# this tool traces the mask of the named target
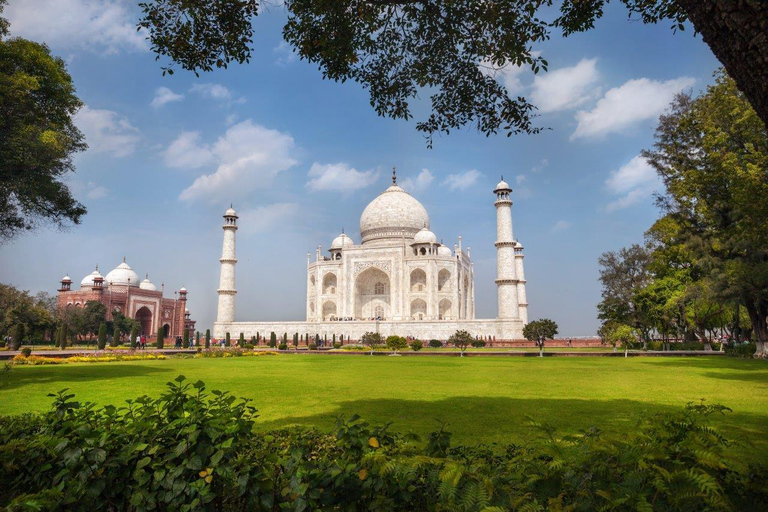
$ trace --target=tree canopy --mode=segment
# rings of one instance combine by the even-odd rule
[[[646,339],[650,332],[706,340],[706,333],[729,326],[732,333],[737,334],[744,314],[748,316],[752,337],[763,354],[768,340],[768,229],[768,132],[745,96],[725,74],[719,73],[714,84],[697,98],[681,93],[659,121],[653,149],[642,153],[663,180],[665,192],[656,199],[664,214],[646,233],[647,247],[635,246],[619,253],[625,256],[617,262],[605,255],[601,259],[604,300],[599,307],[601,320],[627,324],[640,330]],[[626,278],[604,279],[623,269],[627,272]],[[631,252],[645,255],[630,261]],[[631,280],[633,274],[646,276],[641,280]]]
[[[431,143],[434,133],[448,133],[467,124],[486,135],[497,134],[537,133],[541,128],[533,123],[536,108],[523,97],[511,97],[494,76],[495,71],[506,66],[524,66],[536,72],[547,68],[547,62],[535,49],[555,32],[565,36],[593,29],[609,0],[452,0],[284,0],[288,18],[282,33],[299,57],[317,65],[326,80],[359,82],[369,93],[371,105],[379,115],[406,120],[412,117],[412,103],[421,95],[429,95],[431,113],[415,125]],[[768,3],[755,1],[748,2],[683,0],[621,0],[631,17],[646,23],[668,22],[674,30],[683,30],[689,20],[748,97],[765,123],[768,118]],[[254,32],[252,20],[259,12],[259,0],[155,0],[139,3],[144,15],[138,25],[148,30],[152,51],[171,60],[162,71],[172,73],[174,65],[197,73],[249,61]]]
[[[51,223],[60,228],[79,223],[86,210],[72,195],[62,178],[74,170],[72,158],[75,153],[86,149],[83,135],[74,124],[73,117],[82,104],[76,95],[74,85],[63,60],[52,55],[46,45],[19,38],[8,38],[8,21],[0,17],[0,244],[24,231],[31,230],[42,223]],[[0,0],[0,13],[7,0]]]

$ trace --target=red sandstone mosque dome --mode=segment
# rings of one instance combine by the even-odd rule
[[[100,273],[99,274],[98,265],[95,270],[90,274],[89,274],[82,279],[80,285],[81,289],[84,288],[91,288],[94,284],[94,279],[99,278],[103,279],[103,275],[102,277]],[[68,276],[65,277],[68,278]]]
[[[123,262],[105,276],[105,282],[110,285],[122,285],[139,286],[141,280],[137,273],[126,263],[124,257]]]

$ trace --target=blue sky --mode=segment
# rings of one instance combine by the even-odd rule
[[[679,89],[698,91],[710,83],[718,63],[704,42],[689,29],[674,35],[668,25],[648,26],[629,20],[621,5],[611,5],[592,32],[552,40],[536,48],[549,61],[549,72],[537,75],[509,67],[493,73],[514,95],[523,94],[541,109],[537,124],[550,128],[539,135],[487,138],[469,129],[437,137],[429,150],[414,123],[377,117],[360,85],[325,82],[316,67],[298,60],[280,38],[285,12],[275,6],[258,15],[252,63],[197,76],[181,71],[165,78],[136,25],[135,3],[119,0],[10,0],[6,12],[13,34],[48,43],[54,52],[66,60],[84,107],[76,118],[91,148],[76,158],[77,173],[69,180],[89,212],[82,225],[61,233],[47,228],[0,246],[0,281],[30,290],[54,292],[66,272],[77,282],[97,265],[105,274],[125,257],[133,269],[169,290],[189,289],[189,306],[201,329],[213,326],[221,246],[221,216],[232,201],[241,216],[238,234],[237,320],[298,320],[304,316],[306,254],[322,244],[325,251],[342,228],[359,244],[359,217],[366,204],[388,185],[391,166],[397,166],[399,182],[427,207],[433,231],[451,247],[460,234],[475,263],[477,317],[495,317],[496,309],[493,187],[502,173],[513,186],[515,236],[524,244],[530,318],[550,317],[560,325],[561,335],[593,335],[598,325],[595,306],[600,300],[597,259],[600,253],[638,242],[657,215],[651,194],[660,184],[638,152],[651,146],[656,119]],[[426,116],[428,105],[425,101],[413,108],[417,120]]]

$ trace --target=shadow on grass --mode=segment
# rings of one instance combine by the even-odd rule
[[[713,370],[703,373],[703,376],[716,379],[737,380],[754,383],[763,383],[768,385],[768,361],[762,360],[755,360],[727,357],[719,357],[717,358],[702,358],[681,360],[677,359],[660,360],[652,363],[658,366],[675,367],[687,369]]]
[[[400,433],[413,432],[425,438],[428,433],[439,429],[441,422],[446,422],[456,444],[499,443],[520,443],[537,433],[527,425],[526,417],[554,426],[560,434],[575,433],[595,425],[606,432],[619,433],[633,429],[642,416],[680,411],[685,405],[673,406],[630,400],[522,399],[498,397],[462,396],[433,401],[393,399],[352,400],[340,403],[334,410],[319,414],[302,416],[298,415],[271,420],[257,420],[257,430],[266,430],[293,425],[314,426],[324,430],[331,429],[339,415],[347,417],[357,414],[375,426],[392,423],[391,429]],[[768,411],[764,414],[742,413],[737,411],[723,415],[711,415],[711,424],[722,431],[729,439],[738,442],[737,453],[750,460],[768,462]],[[269,406],[256,400],[256,406],[269,416]]]
[[[18,367],[9,372],[0,372],[0,389],[4,390],[20,388],[34,384],[53,384],[49,392],[55,392],[77,383],[107,380],[129,377],[138,377],[156,374],[174,374],[176,370],[159,367],[137,364],[123,365],[113,365],[109,363],[92,363],[85,365],[72,365],[66,364],[35,367],[33,372],[30,368]],[[137,396],[142,393],[136,392]]]

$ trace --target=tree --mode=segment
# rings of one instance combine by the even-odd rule
[[[403,337],[393,335],[386,338],[386,347],[393,351],[394,354],[397,354],[397,350],[401,350],[407,348],[408,344],[407,340]]]
[[[472,341],[471,346],[474,348],[482,348],[486,346],[486,341],[481,339],[477,339]]]
[[[696,256],[692,270],[712,281],[710,287],[720,301],[743,304],[748,312],[758,355],[766,356],[768,339],[768,239],[768,186],[768,131],[733,80],[720,73],[704,95],[694,98],[689,94],[679,94],[666,114],[660,117],[653,149],[642,153],[663,180],[667,192],[658,201],[667,218],[679,227],[679,243]]]
[[[436,339],[431,339],[428,344],[429,344],[429,347],[434,348],[441,348],[443,345],[441,341]]]
[[[119,327],[115,327],[114,329],[112,341],[110,344],[111,347],[116,347],[119,345],[121,336],[122,334]]]
[[[632,343],[637,342],[637,331],[633,328],[625,324],[612,324],[604,333],[607,342],[615,348],[618,344],[624,348],[625,356],[626,358],[628,355],[628,350]]]
[[[460,349],[460,356],[463,357],[463,354],[466,350],[471,344],[475,340],[472,336],[468,331],[464,330],[458,330],[449,338],[448,342],[452,344],[456,347]]]
[[[19,323],[14,326],[12,341],[12,350],[19,350],[23,342],[25,334],[25,327],[23,323]]]
[[[189,348],[190,336],[190,334],[189,329],[184,328],[183,333],[182,347],[185,348]]]
[[[163,327],[159,327],[157,331],[157,340],[156,345],[157,349],[163,349],[164,347],[164,341],[165,333]]]
[[[230,334],[231,333],[227,332],[225,334],[225,347],[230,347]]]
[[[423,342],[420,340],[416,339],[411,342],[409,346],[415,352],[416,352],[420,351],[423,347]]]
[[[57,345],[61,350],[65,350],[67,346],[68,327],[66,324],[62,324],[58,331],[58,339]]]
[[[269,347],[271,348],[275,348],[277,345],[277,338],[275,332],[271,332],[270,335]]]
[[[210,342],[211,336],[210,331],[211,330],[207,329],[205,335],[205,348],[208,349],[210,348]]]
[[[552,9],[552,0],[458,0],[447,2],[432,0],[285,0],[288,17],[282,34],[300,58],[317,65],[325,78],[339,82],[356,81],[369,91],[371,105],[379,115],[399,119],[411,119],[411,102],[426,91],[430,94],[431,113],[415,125],[431,143],[434,133],[448,133],[468,124],[487,136],[502,131],[510,134],[539,132],[532,122],[535,107],[521,97],[511,98],[505,88],[494,78],[497,70],[508,67],[527,67],[536,72],[547,69],[547,61],[535,51],[558,30],[564,37],[593,29],[609,0],[562,0],[558,13]],[[768,3],[756,1],[709,0],[621,0],[631,14],[645,23],[670,22],[674,30],[684,30],[688,20],[748,96],[764,122],[768,124],[768,40],[764,36],[768,22]],[[156,0],[139,4],[144,12],[138,25],[148,31],[152,51],[171,60],[162,71],[172,73],[174,64],[196,73],[250,61],[253,30],[252,18],[258,14],[258,0],[187,2]]]
[[[523,329],[523,335],[527,340],[535,342],[539,349],[541,358],[543,356],[544,344],[547,339],[553,339],[558,332],[558,325],[552,320],[547,318],[529,322]]]
[[[293,344],[294,348],[297,348],[299,344],[299,337],[298,333],[294,333],[293,338]]]
[[[134,325],[131,329],[130,334],[130,345],[131,349],[136,349],[137,344],[138,330],[138,325]]]
[[[239,338],[239,346],[241,347],[245,344],[245,340],[244,333],[241,332]]]
[[[195,345],[196,347],[200,347],[200,341],[201,333],[198,331],[196,331],[195,336]]]
[[[99,350],[103,350],[106,348],[107,338],[107,327],[106,323],[102,322],[99,327],[98,330],[97,346]]]
[[[371,355],[373,355],[376,348],[383,344],[383,339],[380,333],[376,332],[367,332],[362,335],[360,340],[363,345],[370,347]]]
[[[101,324],[106,322],[107,306],[98,301],[94,300],[88,300],[83,308],[84,322],[83,328],[85,332],[82,334],[94,335],[99,329]]]
[[[651,281],[651,275],[648,268],[651,256],[650,250],[640,245],[634,244],[628,248],[623,248],[617,252],[606,252],[600,256],[598,262],[600,266],[600,281],[602,285],[602,300],[598,307],[598,318],[604,322],[610,321],[625,323],[641,329],[647,325],[642,317],[642,313],[636,301],[636,295]]]
[[[47,46],[21,38],[8,38],[8,25],[5,19],[0,18],[0,244],[25,231],[31,230],[43,223],[50,223],[62,229],[70,223],[79,224],[87,209],[75,200],[63,177],[74,170],[73,155],[87,148],[83,135],[74,124],[73,116],[83,104],[75,94],[74,85],[62,59],[52,56]],[[0,0],[0,15],[7,1]]]

